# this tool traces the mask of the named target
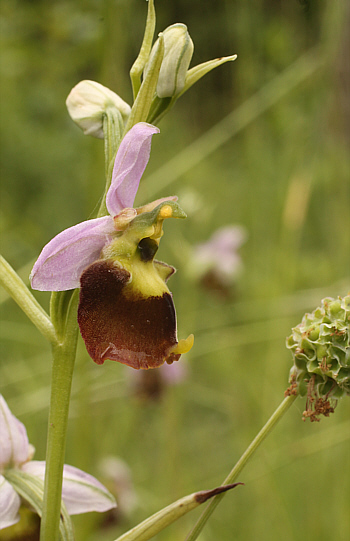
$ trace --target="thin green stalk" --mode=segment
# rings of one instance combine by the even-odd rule
[[[24,283],[15,271],[4,258],[0,255],[0,282],[9,294],[42,334],[46,338],[54,345],[58,342],[57,336],[53,325],[48,315],[32,294]]]
[[[236,464],[222,484],[222,486],[233,483],[251,457],[266,437],[294,402],[297,396],[293,395],[285,398],[275,411],[270,418],[251,443]],[[211,515],[224,496],[224,494],[220,494],[211,500],[186,539],[186,541],[195,541]]]
[[[112,162],[114,165],[114,160],[116,153],[121,141],[121,136],[123,132],[124,128],[124,124],[122,116],[120,112],[113,109],[107,109],[103,119],[104,144],[105,156],[105,175],[107,179],[110,165]]]
[[[135,101],[141,85],[141,75],[150,55],[155,28],[156,21],[156,17],[153,0],[148,0],[148,10],[146,23],[144,36],[140,51],[138,56],[133,65],[130,71],[130,77],[132,85],[133,91],[133,96]]]
[[[47,444],[45,482],[44,497],[40,537],[40,541],[59,541],[59,529],[63,470],[65,454],[66,437],[72,379],[76,353],[77,335],[77,317],[78,289],[73,295],[68,309],[64,337],[62,343],[53,347],[53,359],[51,392]]]
[[[108,213],[106,205],[106,196],[111,183],[114,163],[116,154],[121,141],[121,137],[124,127],[121,115],[114,116],[111,111],[107,110],[103,120],[104,143],[105,163],[105,173],[106,181],[104,193],[101,202],[97,217],[105,216]]]

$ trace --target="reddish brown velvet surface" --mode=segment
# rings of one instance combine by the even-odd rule
[[[159,366],[166,361],[170,363],[179,359],[180,355],[169,354],[169,350],[177,343],[176,334],[176,318],[174,305],[170,294],[166,293],[158,297],[144,297],[133,291],[127,286],[130,276],[129,272],[115,266],[111,260],[99,260],[88,267],[81,276],[81,286],[78,319],[80,330],[89,354],[97,364],[102,364],[107,359],[115,360],[137,369],[142,368],[151,368]],[[124,295],[127,287],[128,295]]]

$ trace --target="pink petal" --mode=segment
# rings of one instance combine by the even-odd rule
[[[213,270],[222,279],[226,281],[237,276],[242,267],[241,259],[237,251],[240,246],[246,241],[247,233],[243,226],[232,226],[230,225],[217,230],[208,241],[197,245],[194,249],[193,256],[196,262],[202,266],[204,271]]]
[[[28,460],[29,452],[29,444],[25,426],[13,415],[7,405],[7,404],[2,395],[0,395],[0,470],[5,467],[9,468],[20,465]]]
[[[108,191],[106,199],[106,206],[111,216],[116,216],[123,208],[133,207],[134,201],[142,175],[149,160],[151,147],[151,139],[153,134],[159,133],[159,129],[152,125],[143,122],[135,125],[126,134],[121,143],[116,156],[113,172],[111,185]]]
[[[64,465],[62,493],[62,498],[70,515],[84,513],[94,511],[103,512],[116,507],[115,499],[100,482],[92,476],[72,466]],[[45,475],[45,461],[30,461],[22,467],[23,471],[30,473],[43,480]]]
[[[60,291],[72,289],[79,287],[79,279],[84,269],[94,261],[99,258],[102,248],[110,241],[115,230],[113,220],[109,215],[108,216],[86,221],[78,224],[63,231],[53,238],[43,249],[31,272],[30,278],[32,288],[43,291]]]
[[[214,232],[209,242],[213,245],[217,245],[218,249],[222,251],[237,250],[247,239],[247,233],[246,229],[242,226],[238,225],[230,225],[223,227]]]
[[[18,522],[20,518],[18,513],[20,506],[21,501],[19,496],[8,481],[0,474],[0,530],[9,527]]]

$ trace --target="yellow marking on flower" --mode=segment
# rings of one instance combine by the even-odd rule
[[[164,219],[172,217],[173,211],[172,207],[169,205],[165,205],[160,209],[159,214],[159,219]]]
[[[172,354],[183,354],[189,352],[192,347],[194,343],[194,336],[195,335],[191,334],[186,338],[188,339],[181,339],[174,347],[171,351]]]

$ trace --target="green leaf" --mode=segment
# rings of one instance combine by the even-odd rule
[[[41,516],[43,503],[44,485],[43,481],[30,474],[19,470],[11,469],[4,472],[4,476],[22,498]],[[61,541],[74,541],[73,526],[69,515],[63,501],[62,501],[61,505],[60,520],[60,524],[59,528]]]
[[[141,75],[145,65],[149,57],[152,46],[152,44],[155,28],[156,21],[156,17],[153,0],[148,0],[148,10],[145,31],[143,41],[140,50],[139,54],[130,70],[130,77],[132,84],[134,98],[135,100],[137,96],[141,85]]]
[[[220,494],[229,490],[242,483],[236,483],[223,486],[210,490],[197,492],[180,499],[156,513],[115,540],[116,541],[147,541],[181,517],[216,495]]]
[[[183,94],[194,84],[201,78],[209,72],[219,66],[227,62],[236,60],[237,55],[230,55],[232,56],[223,57],[211,60],[204,63],[198,65],[190,69],[187,73],[184,87],[180,94],[176,97],[178,98]]]
[[[164,54],[164,39],[161,32],[157,41],[156,48],[145,77],[143,81],[134,103],[126,126],[124,132],[124,136],[137,122],[146,122],[149,115],[150,108],[155,94],[160,69]]]

